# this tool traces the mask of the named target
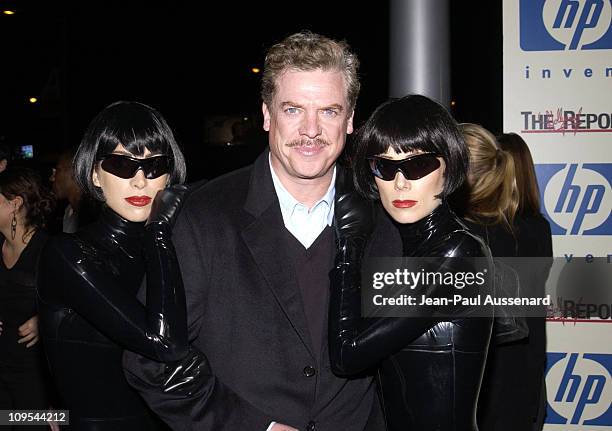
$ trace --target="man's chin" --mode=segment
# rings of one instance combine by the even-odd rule
[[[332,166],[328,168],[322,167],[319,169],[301,169],[293,171],[296,178],[307,180],[311,179],[312,180],[324,177],[331,173]]]

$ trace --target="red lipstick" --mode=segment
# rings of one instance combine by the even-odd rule
[[[393,206],[397,207],[398,208],[410,208],[416,205],[417,201],[411,200],[395,200],[393,201],[392,202]]]
[[[151,201],[152,200],[150,197],[146,196],[131,196],[125,199],[128,203],[134,206],[141,207],[148,205]]]

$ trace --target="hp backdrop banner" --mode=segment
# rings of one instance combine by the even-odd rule
[[[612,160],[612,0],[504,0],[504,90],[504,131],[519,133],[528,144],[534,157],[542,201],[542,212],[552,225],[554,256],[584,260],[586,265],[594,257],[606,257],[612,266]],[[548,346],[547,383],[548,408],[545,430],[612,430],[612,320],[599,317],[585,319],[554,319],[547,323]],[[612,289],[612,280],[608,280],[608,288]]]

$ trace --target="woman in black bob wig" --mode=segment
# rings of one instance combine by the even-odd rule
[[[126,382],[122,368],[122,351],[127,349],[162,362],[179,361],[188,355],[184,291],[171,237],[171,228],[184,196],[185,160],[164,117],[151,107],[137,102],[117,102],[102,110],[90,124],[74,158],[74,171],[77,182],[90,196],[103,202],[101,213],[97,221],[74,234],[64,234],[49,240],[42,252],[38,281],[40,325],[48,361],[65,408],[69,409],[71,427],[80,430],[155,430],[149,410],[140,397]],[[136,297],[142,281],[146,279],[146,307]]]
[[[417,302],[412,306],[378,308],[362,319],[361,302],[361,256],[381,257],[429,258],[426,271],[443,273],[480,270],[471,258],[477,258],[491,268],[490,252],[480,238],[471,234],[445,201],[465,180],[468,164],[468,152],[456,123],[444,108],[424,96],[412,95],[389,101],[378,107],[357,134],[354,158],[354,181],[357,191],[337,190],[335,212],[338,247],[335,266],[331,273],[329,336],[332,370],[339,375],[355,375],[372,368],[376,369],[383,408],[389,430],[476,430],[476,407],[493,321],[491,308],[450,303],[446,306],[421,305],[421,295],[429,299],[446,299],[459,292],[466,297],[480,292],[460,285],[444,285],[437,281],[421,283],[401,293],[410,293]],[[370,205],[374,200],[376,209],[373,219]]]

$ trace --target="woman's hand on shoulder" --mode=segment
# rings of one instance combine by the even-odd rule
[[[164,223],[171,227],[173,226],[179,213],[187,194],[188,189],[187,186],[181,185],[175,185],[159,191],[156,195],[152,204],[151,212],[147,221],[146,225]]]
[[[206,356],[197,348],[190,346],[188,353],[183,359],[172,363],[166,364],[162,388],[163,393],[171,393],[181,396],[191,396],[200,389],[206,383],[206,379],[210,374],[210,370]]]

